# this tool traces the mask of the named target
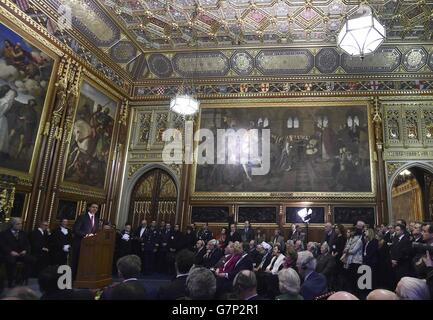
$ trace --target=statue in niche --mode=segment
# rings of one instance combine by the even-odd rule
[[[389,128],[389,137],[390,139],[394,139],[398,140],[400,138],[399,135],[399,130],[398,123],[396,119],[390,119],[389,122],[388,126]]]
[[[407,137],[410,139],[418,140],[418,137],[417,124],[415,120],[411,118],[409,118],[407,122]]]

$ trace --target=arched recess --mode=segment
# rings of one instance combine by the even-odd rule
[[[412,168],[420,168],[424,170],[433,175],[433,162],[421,161],[412,161],[402,162],[404,161],[396,162],[398,161],[392,163],[398,165],[398,169],[394,171],[391,175],[388,176],[387,186],[387,190],[388,210],[389,223],[393,223],[399,217],[394,217],[394,213],[392,211],[392,189],[397,176],[404,170],[408,170]]]
[[[175,186],[176,192],[175,200],[176,204],[174,211],[176,216],[169,219],[174,223],[180,223],[179,211],[180,191],[179,193],[180,183],[179,179],[173,171],[168,167],[163,164],[154,163],[145,165],[134,173],[134,175],[125,181],[123,196],[118,223],[122,224],[129,220],[132,224],[131,215],[131,207],[133,211],[134,205],[130,202],[133,195],[134,189],[141,181],[146,179],[145,177],[155,170],[159,170],[159,175],[160,179],[167,179],[161,177],[169,177],[172,182]],[[171,202],[175,199],[172,197],[167,195],[167,189],[157,189],[161,193],[162,191],[162,200],[166,199]],[[163,203],[159,208],[163,212],[173,211],[172,208],[172,204]],[[146,201],[146,196],[145,194],[142,201]],[[133,224],[137,225],[137,220],[135,220]],[[144,210],[145,204],[141,204]],[[154,215],[158,215],[156,211]],[[159,219],[162,220],[162,215]],[[157,205],[155,209],[158,209]]]

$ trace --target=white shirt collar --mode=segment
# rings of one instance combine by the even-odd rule
[[[60,229],[63,234],[66,235],[68,234],[68,229],[62,226],[60,226]]]
[[[41,232],[42,235],[44,235],[44,231],[40,228],[37,229]]]
[[[404,233],[399,237],[399,241],[403,238],[405,234]]]
[[[136,281],[139,279],[135,278],[129,278],[124,280],[123,279],[123,283],[130,281]]]
[[[190,274],[188,273],[182,273],[184,274],[179,274],[175,277],[177,278],[187,276]]]

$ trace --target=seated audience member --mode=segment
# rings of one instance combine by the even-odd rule
[[[187,292],[186,299],[191,300],[211,300],[215,298],[216,290],[216,279],[213,273],[209,269],[202,267],[193,267],[190,271],[186,281]]]
[[[258,247],[256,244],[255,240],[251,240],[249,243],[248,249],[248,253],[249,257],[253,263],[253,267],[255,267],[259,265],[261,261],[262,257],[262,254],[259,252]]]
[[[330,248],[327,242],[324,242],[321,246],[320,251],[321,249],[321,254],[318,256],[317,261],[316,272],[323,274],[326,278],[329,285],[334,282],[334,278],[336,271],[336,263],[335,259],[330,252]]]
[[[295,249],[294,244],[292,240],[287,240],[286,245],[286,250],[285,259],[283,264],[283,268],[292,268],[296,270],[297,251]]]
[[[263,271],[265,271],[270,262],[272,258],[272,246],[265,242],[262,242],[258,248],[259,253],[261,254],[262,258],[259,264],[255,267],[254,271],[258,272]]]
[[[281,251],[281,247],[278,243],[274,245],[273,250],[273,256],[270,263],[266,268],[266,272],[276,275],[280,269],[280,268],[284,262],[285,257],[283,253]]]
[[[190,270],[194,264],[194,253],[186,249],[184,249],[177,253],[175,260],[176,278],[169,284],[160,288],[158,294],[158,298],[161,300],[175,300],[182,297],[186,296],[186,280],[189,274]]]
[[[301,287],[300,293],[305,300],[312,300],[317,297],[327,292],[327,282],[325,276],[315,271],[316,267],[316,260],[313,255],[310,251],[302,251],[298,253],[297,266],[298,271],[301,277],[304,281]]]
[[[121,291],[129,295],[133,299],[138,300],[147,298],[146,294],[139,297],[138,295],[146,292],[145,287],[143,282],[138,279],[141,271],[141,259],[136,255],[128,255],[119,259],[116,264],[119,278],[123,279],[121,283],[115,284],[105,289],[101,297],[101,299],[117,300],[119,298],[123,299],[120,294]],[[113,297],[113,291],[119,286],[128,283],[133,283],[126,287],[124,286],[116,292],[117,295]],[[141,285],[142,289],[139,289]]]
[[[38,278],[39,289],[42,294],[40,300],[94,300],[94,294],[89,290],[60,289],[58,285],[58,281],[61,276],[58,272],[58,266],[50,266],[41,271]]]
[[[279,288],[281,294],[274,299],[279,300],[303,300],[303,297],[299,294],[300,290],[300,279],[298,273],[294,269],[290,268],[286,268],[278,272]]]
[[[204,256],[203,257],[203,266],[207,268],[211,268],[214,267],[221,258],[223,256],[223,252],[219,248],[219,244],[217,240],[213,239],[207,242],[207,250]]]
[[[35,263],[33,273],[34,276],[38,276],[38,274],[50,264],[49,239],[50,236],[48,228],[48,221],[43,221],[39,223],[39,227],[31,232],[30,236],[31,254],[35,259]]]
[[[224,278],[232,282],[237,273],[242,270],[251,270],[253,269],[252,265],[252,261],[249,259],[248,254],[243,251],[242,243],[236,241],[233,245],[233,253],[230,258],[229,258],[221,269],[216,269],[216,276],[220,278]]]
[[[430,294],[428,286],[425,279],[419,279],[411,277],[402,277],[398,283],[395,291],[398,297],[402,300],[430,300]]]
[[[49,240],[50,246],[50,250],[52,262],[53,265],[62,265],[67,264],[68,255],[71,250],[72,238],[72,231],[67,227],[68,221],[67,219],[62,219],[59,227],[55,229],[51,235]]]
[[[296,240],[294,244],[294,248],[296,252],[304,251],[304,245],[302,241],[300,240]]]
[[[39,298],[37,295],[31,288],[27,287],[15,287],[7,292],[7,294],[0,300],[38,300]]]
[[[8,287],[10,288],[13,286],[16,279],[16,268],[17,262],[21,262],[24,264],[23,277],[27,279],[30,270],[35,261],[34,257],[30,256],[30,244],[26,233],[22,229],[22,219],[18,218],[11,218],[11,227],[0,233],[0,251],[4,258],[6,269],[6,273],[8,281]]]
[[[328,300],[359,300],[357,297],[350,293],[345,291],[340,291],[338,292],[337,292],[328,297],[327,301]]]
[[[315,258],[317,258],[320,252],[319,251],[319,247],[317,243],[315,242],[308,242],[307,247],[307,249],[306,250],[311,252]]]
[[[257,294],[257,280],[254,272],[249,270],[241,270],[235,277],[233,281],[233,285],[234,291],[237,295],[237,298],[241,300],[260,300],[263,298]]]
[[[389,290],[383,289],[375,289],[368,294],[366,300],[399,300],[398,296],[393,292]]]
[[[146,300],[146,291],[143,285],[136,281],[128,281],[117,285],[113,288],[109,300],[125,300],[129,301],[136,300]]]
[[[203,265],[204,255],[206,254],[206,250],[204,241],[202,240],[197,240],[195,254],[195,265],[200,266],[198,265]]]

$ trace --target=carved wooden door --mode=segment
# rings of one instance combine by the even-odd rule
[[[154,169],[144,174],[137,182],[133,189],[131,196],[129,215],[129,220],[134,227],[138,226],[145,217],[149,225],[154,219],[159,225],[160,221],[165,221],[174,224],[176,219],[177,188],[171,176],[163,170],[159,169]]]

